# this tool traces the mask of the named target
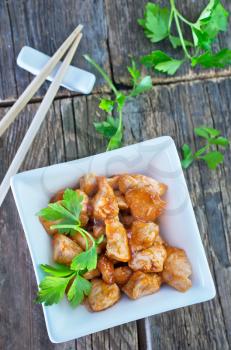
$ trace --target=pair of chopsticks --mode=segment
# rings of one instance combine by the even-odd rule
[[[29,128],[25,135],[23,140],[0,186],[0,207],[10,187],[10,178],[17,173],[34,139],[50,107],[73,57],[82,37],[82,33],[81,33],[83,26],[79,25],[64,42],[56,52],[50,59],[38,75],[33,80],[15,103],[0,122],[0,136],[4,133],[17,116],[30,100],[46,79],[66,52],[67,52],[66,56],[56,75],[39,107]]]

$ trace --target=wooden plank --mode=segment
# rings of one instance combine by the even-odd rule
[[[101,349],[110,350],[134,350],[132,349],[138,350],[138,342],[136,326],[136,322],[132,322],[127,324],[120,326],[112,328],[108,330],[96,333],[86,337],[81,338],[76,341],[77,345],[77,350],[97,350]]]
[[[215,348],[229,349],[231,340],[230,335],[231,324],[229,311],[231,306],[230,297],[231,291],[229,282],[231,277],[230,230],[230,211],[231,207],[230,186],[231,171],[230,166],[230,148],[225,154],[225,163],[216,171],[211,171],[202,163],[195,163],[189,170],[185,172],[199,227],[212,273],[215,281],[217,292],[216,298],[209,302],[174,311],[149,318],[149,325],[140,320],[139,335],[139,343],[141,348],[146,348],[150,341],[150,334],[152,343],[150,348],[165,349],[202,349]],[[193,84],[181,84],[158,87],[149,95],[130,102],[126,107],[125,125],[126,129],[126,141],[130,134],[129,142],[139,141],[148,138],[163,135],[171,135],[179,148],[184,143],[199,147],[202,141],[193,138],[193,127],[205,124],[221,129],[223,134],[230,139],[230,102],[228,98],[231,88],[231,80],[226,80],[197,82]]]
[[[216,348],[229,349],[231,345],[230,290],[231,267],[230,240],[231,185],[230,152],[226,151],[224,165],[214,172],[209,171],[204,164],[195,163],[186,173],[189,188],[201,234],[217,289],[217,297],[209,302],[152,317],[145,321],[134,322],[130,324],[94,334],[66,344],[52,345],[48,339],[41,307],[33,304],[37,289],[29,255],[23,232],[11,194],[9,194],[0,212],[1,229],[0,234],[0,254],[1,258],[0,271],[0,313],[1,317],[0,328],[0,348],[11,349],[16,347],[22,349],[110,349],[138,349],[138,343],[140,349],[167,349],[180,348],[199,349]],[[185,141],[193,146],[199,146],[198,141],[193,135],[193,127],[202,124],[213,125],[221,129],[224,135],[231,137],[230,116],[231,103],[229,99],[231,87],[231,82],[228,78],[219,80],[158,86],[148,95],[144,95],[128,102],[124,109],[125,143],[129,144],[157,136],[171,135],[179,148]],[[94,119],[103,119],[97,115],[98,96],[80,97],[56,100],[21,169],[27,169],[82,157],[105,150],[105,141],[95,133],[92,123]],[[0,174],[2,178],[37,108],[37,104],[28,105],[26,112],[11,127],[0,141],[0,157],[1,161]],[[4,115],[6,109],[0,108],[0,116]]]
[[[157,46],[150,43],[144,36],[142,30],[137,23],[137,19],[142,17],[146,0],[111,1],[107,0],[87,0],[83,1],[79,0],[30,0],[26,2],[9,0],[3,2],[0,11],[1,24],[0,29],[1,42],[0,47],[0,67],[2,67],[0,74],[0,102],[12,101],[19,96],[32,79],[32,75],[16,66],[16,58],[23,45],[29,45],[50,55],[55,51],[66,37],[80,21],[85,25],[84,36],[73,64],[85,69],[92,70],[88,63],[81,57],[85,53],[89,53],[109,74],[112,67],[114,81],[118,83],[129,85],[130,83],[126,67],[129,63],[129,55],[137,58],[153,50]],[[165,82],[198,79],[214,76],[225,75],[230,75],[231,70],[228,68],[224,70],[205,70],[199,69],[193,70],[187,65],[173,78],[155,74],[154,82]],[[179,9],[190,18],[195,19],[202,7],[206,4],[207,0],[200,1],[197,5],[191,0],[183,1],[178,1]],[[222,34],[217,43],[217,48],[226,47],[231,47],[230,36],[228,32]],[[108,92],[108,88],[101,77],[97,75],[98,79],[95,91],[104,89]],[[160,48],[166,50],[171,54],[175,54],[168,43],[160,43]],[[40,97],[44,95],[49,83],[45,83],[35,96]],[[65,89],[60,89],[59,96],[69,96],[73,94]],[[224,5],[231,12],[231,2],[225,0]],[[167,0],[160,2],[166,4]]]
[[[2,2],[0,10],[0,35],[1,39],[0,50],[0,65],[1,69],[0,82],[0,101],[14,100],[19,96],[32,79],[32,75],[23,70],[16,65],[16,59],[22,47],[28,45],[49,55],[54,53],[65,39],[80,22],[85,26],[84,31],[84,36],[73,60],[73,64],[83,69],[92,70],[90,66],[85,60],[82,55],[87,53],[91,55],[104,69],[110,73],[109,60],[107,48],[107,36],[106,19],[103,0],[96,1],[92,0],[80,1],[82,0],[40,0],[18,1],[11,0]],[[46,82],[36,95],[38,97],[44,95],[49,85]],[[60,89],[59,96],[72,94],[65,89]],[[103,85],[102,78],[98,76],[98,89]]]
[[[136,58],[138,62],[141,56],[147,54],[156,49],[160,49],[168,53],[174,57],[178,57],[179,53],[175,50],[171,48],[171,44],[167,40],[157,44],[153,44],[143,35],[143,29],[137,24],[137,19],[143,18],[144,9],[147,2],[146,0],[129,0],[125,1],[121,0],[115,1],[105,0],[106,2],[108,27],[111,29],[108,33],[109,39],[109,48],[112,65],[113,77],[118,84],[130,85],[130,78],[126,68],[130,63],[130,57]],[[201,79],[216,76],[230,75],[231,69],[227,68],[224,70],[206,70],[201,68],[192,69],[187,63],[173,77],[162,74],[152,73],[154,82],[158,82],[187,81],[194,79]],[[176,2],[178,8],[185,16],[191,20],[195,20],[208,2],[207,0],[197,1],[195,7],[195,1],[191,0],[179,1]],[[231,48],[231,44],[230,27],[227,32],[221,34],[216,44],[216,49],[225,48]],[[229,0],[224,0],[223,3],[226,9],[231,13],[231,4]],[[160,6],[169,5],[169,0],[156,0],[154,2],[162,5]]]

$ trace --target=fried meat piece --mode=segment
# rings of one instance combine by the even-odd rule
[[[99,258],[97,266],[99,271],[101,272],[103,281],[104,281],[108,284],[112,284],[115,282],[114,271],[114,267],[113,262],[108,259],[105,255],[101,255]]]
[[[114,259],[118,261],[125,262],[129,261],[130,257],[130,251],[128,243],[127,233],[124,227],[117,217],[106,221],[105,220],[106,228],[106,236],[107,238],[106,253],[109,258]]]
[[[152,273],[146,273],[139,271],[135,272],[134,272],[128,281],[122,288],[122,290],[126,293],[129,298],[134,299],[140,298],[140,297],[151,294],[158,291],[161,285],[161,278],[158,274]]]
[[[115,283],[110,285],[105,283],[105,282],[100,279],[93,279],[92,282],[92,288],[90,293],[88,297],[88,301],[90,308],[94,311],[100,311],[108,308],[115,304],[120,298],[120,290],[118,286]]]
[[[147,187],[149,188],[151,192],[156,193],[160,196],[164,195],[167,189],[167,185],[163,184],[152,178],[144,175],[138,174],[123,174],[125,175],[121,175],[118,182],[120,191],[125,194],[129,189]]]
[[[70,265],[74,257],[82,252],[82,248],[76,243],[72,240],[66,236],[62,234],[56,234],[54,235],[53,244],[53,260],[58,263],[68,265]]]
[[[125,195],[126,201],[129,207],[134,218],[143,221],[148,222],[153,221],[162,214],[166,205],[165,201],[162,200],[157,193],[155,194],[145,187],[139,188],[134,188],[127,191]]]
[[[89,173],[80,178],[80,189],[85,192],[88,196],[92,196],[97,192],[98,186],[97,181],[97,177],[95,173]]]
[[[167,256],[166,250],[164,246],[160,243],[154,242],[153,246],[150,247],[141,251],[139,251],[133,254],[131,259],[129,262],[129,266],[132,270],[136,271],[151,272],[161,272],[163,269],[164,262]]]
[[[114,269],[114,276],[116,284],[117,284],[121,287],[125,284],[127,283],[133,272],[128,266],[122,266]]]
[[[164,268],[162,274],[163,281],[179,291],[184,292],[191,288],[192,283],[189,277],[192,273],[191,265],[184,250],[179,248],[171,247],[167,247],[167,258],[164,264]]]
[[[135,220],[132,225],[131,230],[131,235],[129,241],[130,246],[132,251],[139,251],[151,247],[154,242],[156,238],[159,233],[159,226],[156,224],[152,222],[144,222],[137,220]]]
[[[118,204],[112,188],[111,187],[108,183],[106,178],[104,177],[99,177],[98,180],[98,187],[99,187],[98,191],[95,196],[93,202],[93,211],[94,219],[97,220],[104,220],[112,218],[118,215],[119,211]]]

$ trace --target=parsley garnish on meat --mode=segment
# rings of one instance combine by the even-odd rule
[[[77,192],[71,189],[66,189],[63,196],[63,200],[53,203],[49,203],[47,208],[40,210],[37,215],[48,221],[58,221],[59,225],[56,227],[60,233],[69,234],[75,233],[76,230],[81,229],[80,222],[80,214],[82,207],[83,196]],[[74,232],[72,228],[67,227],[67,225],[73,225],[77,228]],[[65,227],[60,228],[60,225],[64,225]]]
[[[40,265],[41,269],[47,274],[41,282],[39,286],[38,294],[36,300],[37,303],[43,303],[47,306],[59,303],[63,299],[64,295],[69,283],[71,282],[71,285],[67,293],[67,298],[72,306],[75,307],[80,304],[83,300],[85,295],[86,296],[91,292],[91,282],[85,279],[81,275],[81,270],[75,270],[64,265],[58,265],[54,267],[47,265]]]
[[[97,246],[102,242],[103,236],[96,240],[85,229],[81,227],[80,216],[82,206],[83,196],[79,195],[76,191],[70,189],[66,189],[63,196],[63,200],[53,203],[49,203],[47,208],[42,209],[37,215],[48,221],[58,221],[57,225],[51,225],[50,229],[57,229],[59,233],[72,235],[78,232],[84,237],[86,244],[86,250],[77,255],[72,261],[70,267],[64,265],[58,264],[54,267],[47,265],[40,265],[41,269],[48,275],[40,282],[38,294],[36,301],[38,303],[43,303],[46,305],[51,305],[57,303],[63,298],[69,283],[71,283],[70,287],[67,293],[67,297],[72,306],[74,307],[80,304],[83,300],[85,295],[87,296],[90,292],[91,288],[91,283],[82,276],[86,272],[95,269],[97,264]],[[90,239],[92,243],[90,248],[88,239]]]

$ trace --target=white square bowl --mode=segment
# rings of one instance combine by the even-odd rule
[[[35,215],[40,209],[46,207],[51,196],[60,189],[75,185],[79,178],[86,173],[93,172],[99,175],[109,176],[125,172],[134,173],[143,173],[167,184],[169,188],[166,195],[167,209],[160,219],[160,231],[162,236],[170,245],[183,248],[186,252],[192,265],[192,288],[185,293],[181,293],[166,285],[162,286],[159,292],[139,299],[135,301],[129,299],[124,295],[116,305],[104,311],[96,313],[91,313],[82,305],[73,310],[65,299],[60,304],[43,308],[48,333],[51,341],[55,343],[63,342],[83,336],[128,322],[167,311],[209,300],[215,296],[215,289],[198,229],[187,187],[182,170],[178,154],[173,140],[169,137],[165,136],[82,159],[47,167],[20,173],[12,178],[11,185],[29,248],[38,284],[44,275],[39,268],[39,264],[43,263],[52,264],[52,257],[51,240]]]

